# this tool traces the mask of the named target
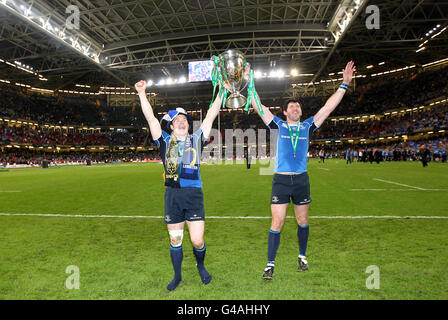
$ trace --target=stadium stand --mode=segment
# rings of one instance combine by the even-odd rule
[[[109,107],[106,102],[97,97],[84,98],[31,93],[3,84],[0,93],[0,145],[2,149],[2,163],[17,164],[38,164],[44,159],[48,159],[53,163],[83,163],[88,160],[95,162],[136,161],[150,161],[158,159],[154,144],[145,127],[146,122],[139,107]],[[325,149],[328,158],[343,158],[348,147],[366,154],[368,150],[380,150],[382,155],[391,151],[399,155],[383,157],[385,161],[392,160],[418,160],[419,149],[423,143],[429,145],[431,149],[446,152],[447,147],[446,136],[448,129],[448,107],[446,100],[448,93],[448,83],[440,80],[439,75],[448,72],[448,66],[420,73],[416,71],[387,79],[381,79],[371,82],[361,79],[353,92],[348,95],[325,125],[316,132],[310,150],[310,156],[317,157],[318,150]],[[223,111],[220,116],[221,139],[225,140],[225,129],[250,129],[265,128],[259,117],[253,112],[249,114],[241,110]],[[314,114],[328,97],[305,97],[301,99],[305,118]],[[274,105],[272,112],[282,117],[280,107]],[[171,106],[156,107],[160,115]],[[200,121],[200,112],[191,113],[194,120]],[[202,114],[206,113],[208,107],[202,107]]]

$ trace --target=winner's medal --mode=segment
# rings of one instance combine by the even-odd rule
[[[287,123],[288,128],[291,142],[292,143],[294,159],[296,158],[296,151],[300,135],[300,123],[299,121],[298,126],[297,133],[294,133],[289,125],[289,123]]]

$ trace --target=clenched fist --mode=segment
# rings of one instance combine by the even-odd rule
[[[145,93],[146,89],[146,82],[143,80],[141,80],[135,84],[135,88],[136,90],[139,94],[141,93]]]

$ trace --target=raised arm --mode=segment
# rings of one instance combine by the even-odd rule
[[[251,96],[251,104],[253,108],[256,112],[261,118],[263,122],[267,125],[272,122],[274,116],[273,115],[267,107],[262,104],[257,92],[254,92],[257,96],[263,111],[263,115],[261,115],[255,100],[253,96]],[[244,76],[247,80],[249,79],[250,67],[250,63],[249,66],[245,68]]]
[[[346,89],[352,80],[353,74],[356,70],[353,60],[347,63],[346,67],[343,71],[343,83],[339,89],[330,97],[322,108],[315,114],[314,118],[314,122],[317,127],[320,127],[322,124],[335,109],[339,104],[344,96]]]
[[[221,87],[220,85],[220,89],[212,105],[212,106],[208,111],[201,125],[201,127],[203,134],[206,139],[208,139],[212,128],[213,123],[220,111],[223,99],[224,98],[220,96],[221,91]]]
[[[263,115],[261,115],[256,103],[254,97],[251,97],[251,103],[253,108],[256,112],[261,118],[263,122],[267,125],[272,122],[274,116],[273,115],[267,107],[260,103],[263,111]],[[259,95],[256,92],[257,96]]]
[[[162,130],[159,122],[154,115],[152,107],[149,102],[146,96],[146,82],[142,80],[135,84],[136,90],[140,99],[141,105],[142,110],[147,121],[149,126],[152,137],[154,140],[158,140],[162,134]]]

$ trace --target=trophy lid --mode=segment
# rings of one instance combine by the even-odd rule
[[[232,83],[241,83],[244,67],[246,63],[246,59],[245,54],[238,50],[231,49],[226,51],[219,55],[219,60],[218,64],[221,70],[224,80]]]

